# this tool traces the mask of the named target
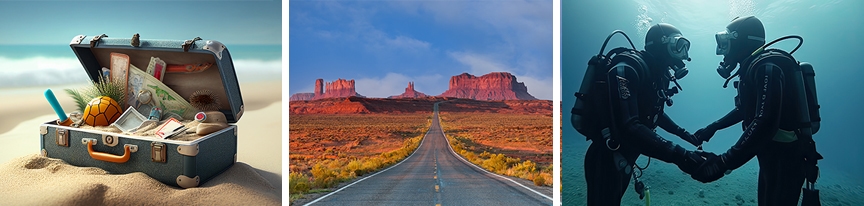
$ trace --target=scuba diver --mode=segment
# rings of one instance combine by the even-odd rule
[[[756,156],[759,162],[758,201],[759,205],[797,205],[802,185],[806,180],[808,184],[804,190],[802,205],[819,205],[818,190],[813,188],[819,172],[815,162],[823,157],[817,153],[812,137],[818,130],[820,120],[816,95],[813,66],[808,63],[796,61],[792,55],[803,43],[801,36],[787,36],[765,44],[765,31],[760,19],[750,16],[734,19],[724,30],[716,34],[717,47],[716,54],[725,56],[717,71],[726,81],[724,88],[732,78],[739,75],[739,80],[733,83],[738,95],[735,99],[735,109],[720,119],[699,130],[694,134],[702,141],[708,141],[717,130],[729,127],[743,121],[743,133],[735,144],[723,154],[717,155],[700,153],[709,158],[690,176],[701,182],[712,182],[744,164]],[[799,38],[799,44],[789,53],[779,49],[765,49],[772,44],[788,38]],[[733,76],[732,72],[736,66],[740,67]]]
[[[587,184],[587,205],[619,205],[632,176],[635,180],[634,184],[636,192],[643,198],[647,192],[646,186],[639,179],[644,168],[634,164],[640,154],[666,162],[674,163],[683,171],[689,174],[705,161],[703,157],[663,138],[654,131],[657,126],[695,145],[702,144],[700,140],[673,122],[663,111],[664,107],[672,105],[671,97],[681,89],[676,80],[684,77],[687,73],[683,60],[691,61],[688,55],[690,43],[677,28],[669,24],[662,23],[653,26],[647,31],[645,39],[645,50],[638,51],[625,33],[617,30],[608,36],[598,55],[592,57],[580,88],[576,95],[577,99],[572,111],[571,122],[575,129],[592,141],[585,155],[585,176]],[[603,52],[610,38],[616,33],[620,33],[626,37],[632,48],[619,47],[611,50],[604,56]],[[670,82],[674,82],[676,86],[670,88]]]

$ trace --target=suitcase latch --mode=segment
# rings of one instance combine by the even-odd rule
[[[109,37],[105,34],[101,34],[101,35],[96,36],[91,39],[90,43],[90,47],[91,49],[95,47],[96,43],[103,37]]]
[[[55,131],[56,133],[55,138],[56,136],[56,141],[55,141],[57,145],[65,147],[69,147],[69,131],[66,129],[57,128]]]
[[[151,160],[154,162],[158,162],[165,163],[166,161],[166,153],[167,149],[166,145],[160,142],[152,142],[151,145]]]
[[[106,146],[113,147],[119,144],[119,137],[115,135],[112,135],[102,134],[102,141]]]
[[[188,52],[189,49],[193,46],[194,42],[198,40],[203,40],[199,37],[195,37],[195,38],[190,40],[186,40],[182,45],[184,52]]]

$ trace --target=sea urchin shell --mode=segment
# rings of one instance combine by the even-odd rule
[[[221,106],[218,98],[212,91],[208,90],[198,90],[191,95],[189,99],[191,105],[196,108],[202,111],[218,111]]]

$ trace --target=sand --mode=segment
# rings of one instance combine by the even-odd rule
[[[693,179],[673,164],[660,161],[653,159],[642,177],[642,181],[649,187],[651,198],[651,205],[757,205],[758,161],[754,159],[720,179],[714,182],[703,184]],[[861,182],[854,181],[850,176],[834,168],[822,168],[816,187],[820,190],[820,198],[823,205],[864,205],[864,187]],[[562,201],[565,205],[584,205],[586,200],[584,168],[584,154],[587,149],[587,143],[565,148],[576,150],[567,153],[572,157],[562,157],[562,164],[569,164],[568,171],[562,173],[562,182],[563,186]],[[621,201],[621,205],[645,205],[645,199],[640,200],[633,187],[632,179]],[[642,155],[636,163],[641,166],[645,166],[648,158]]]
[[[39,157],[40,142],[37,137],[39,124],[57,118],[42,95],[46,87],[30,88],[0,89],[0,120],[0,174],[0,205],[165,205],[191,204],[196,205],[281,205],[281,81],[248,83],[240,84],[246,110],[238,124],[238,162],[228,170],[196,188],[184,189],[168,186],[157,181],[142,173],[110,174],[98,168],[72,166],[58,159]],[[74,104],[62,88],[79,88],[83,85],[50,86],[68,114],[74,108]]]

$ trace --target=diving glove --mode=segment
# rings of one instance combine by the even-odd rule
[[[698,142],[699,140],[700,142],[700,146],[702,141],[707,142],[713,137],[717,130],[713,127],[709,125],[708,127],[703,128],[696,131],[694,135]]]
[[[691,173],[692,178],[703,183],[713,182],[723,177],[728,169],[728,167],[723,159],[722,155],[720,156],[716,155],[712,153],[701,151],[696,151],[700,156],[708,158],[696,169],[695,173]]]
[[[702,144],[703,140],[699,138],[699,137],[695,135],[685,131],[683,135],[681,136],[680,137],[689,143],[695,146],[699,146]]]
[[[705,161],[705,159],[694,151],[689,151],[685,149],[678,145],[675,145],[675,152],[683,155],[678,161],[673,162],[684,172],[692,175]]]

